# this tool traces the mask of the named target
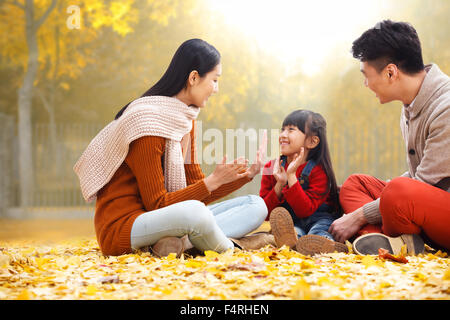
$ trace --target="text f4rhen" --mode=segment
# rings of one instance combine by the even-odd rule
[[[226,304],[220,307],[208,306],[197,306],[188,304],[180,308],[180,315],[203,315],[209,317],[213,316],[214,313],[228,315],[269,315],[269,305],[257,304]]]

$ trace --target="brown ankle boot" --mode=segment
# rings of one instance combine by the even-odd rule
[[[281,247],[285,245],[291,248],[295,247],[298,238],[297,233],[294,228],[294,224],[291,216],[285,208],[281,207],[277,207],[271,211],[269,222],[270,220],[271,231],[274,236],[277,247]]]
[[[306,235],[299,238],[297,242],[295,247],[296,251],[304,255],[308,255],[312,256],[315,254],[325,253],[342,252],[348,253],[348,249],[346,245],[342,243],[330,240],[325,237],[317,235]]]
[[[171,253],[176,253],[176,257],[180,257],[182,253],[183,253],[185,248],[184,247],[183,241],[181,238],[168,236],[170,237],[164,237],[157,241],[151,248],[151,249],[153,253],[154,254],[159,257],[163,257],[167,256]]]
[[[238,239],[230,238],[233,243],[243,250],[256,250],[264,247],[268,245],[276,246],[275,241],[273,235],[267,232],[257,232],[259,233],[250,234]]]

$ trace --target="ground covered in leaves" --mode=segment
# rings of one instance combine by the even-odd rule
[[[266,247],[256,251],[242,251],[237,249],[220,254],[210,251],[195,257],[187,255],[177,258],[173,255],[161,259],[143,252],[115,257],[102,256],[94,237],[51,243],[32,241],[0,241],[0,299],[232,299],[450,299],[450,260],[445,252],[427,252],[418,256],[407,256],[407,263],[401,263],[375,256],[363,256],[339,253],[317,255],[313,257],[304,256],[285,247],[281,248]]]

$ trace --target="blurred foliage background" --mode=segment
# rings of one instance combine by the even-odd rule
[[[179,44],[190,38],[201,38],[212,44],[221,52],[223,69],[219,93],[212,97],[199,116],[203,133],[211,127],[225,133],[226,129],[269,129],[269,140],[277,141],[270,130],[279,128],[284,117],[294,109],[305,108],[322,113],[328,122],[328,134],[335,172],[340,184],[352,173],[367,173],[383,179],[390,179],[406,171],[405,151],[399,128],[400,101],[381,105],[372,92],[364,87],[358,61],[352,58],[350,51],[352,41],[377,22],[386,19],[410,22],[416,29],[421,39],[425,63],[436,62],[445,73],[450,74],[450,44],[448,40],[450,0],[311,1],[190,0],[1,0],[0,6],[0,170],[3,176],[0,185],[0,215],[8,215],[10,208],[25,207],[43,208],[85,206],[72,167],[89,142],[103,126],[110,122],[121,107],[139,96],[162,76]],[[231,196],[260,192],[258,178]],[[277,155],[277,145],[269,144],[268,155]],[[215,167],[202,163],[206,175]]]

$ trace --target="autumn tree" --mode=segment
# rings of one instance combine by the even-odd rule
[[[22,79],[17,92],[17,99],[19,160],[20,206],[29,206],[32,200],[34,180],[32,149],[32,121],[33,99],[37,98],[49,115],[51,129],[55,121],[55,96],[59,91],[68,89],[68,79],[73,79],[79,77],[85,67],[94,61],[92,45],[104,29],[110,29],[121,37],[133,32],[133,27],[138,19],[138,12],[134,5],[134,0],[120,1],[109,1],[91,0],[79,1],[75,7],[69,0],[27,0],[23,1],[15,0],[0,1],[0,28],[7,31],[0,41],[0,53],[6,62],[13,66],[17,66],[22,70]],[[145,4],[155,10],[151,14],[157,16],[160,23],[166,23],[172,14],[170,8],[157,1],[148,0]],[[57,138],[54,131],[50,135],[53,145]]]

